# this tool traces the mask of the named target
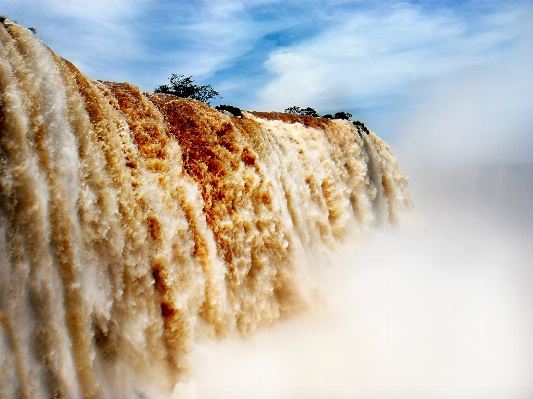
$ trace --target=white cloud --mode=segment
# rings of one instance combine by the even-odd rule
[[[91,0],[90,2],[83,0],[41,0],[36,3],[47,8],[52,12],[58,15],[63,15],[69,17],[97,22],[103,19],[108,20],[112,18],[130,16],[135,15],[150,1],[146,0],[135,0],[135,2],[128,0]]]
[[[208,76],[225,65],[229,61],[250,50],[258,36],[253,26],[248,19],[240,3],[216,2],[214,6],[209,5],[195,9],[193,13],[187,16],[186,24],[176,25],[171,32],[178,37],[184,37],[185,41],[182,47],[178,45],[174,48],[170,48],[167,54],[170,60],[168,64],[170,69],[178,65],[178,69],[199,76]]]
[[[503,13],[497,18],[490,17],[476,24],[485,26],[478,32],[470,32],[471,27],[462,17],[446,13],[442,15],[424,13],[417,7],[406,5],[398,5],[386,11],[359,11],[337,16],[335,23],[314,39],[273,53],[265,65],[277,77],[262,91],[258,108],[281,109],[294,104],[305,106],[309,104],[319,109],[329,110],[337,108],[373,106],[378,98],[402,93],[407,85],[420,79],[437,77],[470,66],[494,61],[493,47],[501,45],[513,38],[512,15]]]
[[[448,166],[483,163],[533,162],[533,67],[533,31],[529,21],[524,20],[515,22],[522,39],[514,51],[501,58],[496,65],[469,68],[444,79],[417,87],[411,94],[421,99],[402,122],[399,128],[402,133],[397,146],[402,158],[411,163],[438,166]]]
[[[3,0],[2,11],[25,26],[36,26],[42,40],[60,55],[70,60],[89,76],[94,78],[123,81],[128,80],[148,90],[163,82],[173,73],[180,72],[194,75],[200,80],[208,78],[218,70],[225,68],[234,60],[253,49],[265,33],[280,26],[284,22],[276,21],[269,25],[253,21],[251,8],[276,2],[272,0],[244,1],[230,1],[226,0],[169,2],[158,0],[97,0],[89,2],[78,0]]]
[[[294,17],[280,14],[278,18],[265,23],[254,18],[254,13],[258,6],[265,6],[280,2],[278,0],[218,0],[214,1],[203,1],[194,5],[186,16],[176,20],[176,24],[171,34],[186,39],[184,43],[168,49],[167,56],[168,71],[173,73],[177,69],[203,78],[208,77],[214,73],[227,67],[235,60],[254,49],[265,35],[278,29],[286,28],[295,22]]]
[[[4,0],[3,7],[10,18],[16,20],[25,26],[32,26],[36,27],[42,40],[60,55],[68,59],[80,68],[83,72],[92,77],[107,79],[113,77],[120,77],[121,71],[125,76],[123,62],[141,58],[142,53],[142,44],[139,38],[139,34],[130,25],[130,21],[140,15],[146,6],[150,4],[150,0],[140,0],[133,2],[126,0],[94,0],[89,2],[77,0]]]

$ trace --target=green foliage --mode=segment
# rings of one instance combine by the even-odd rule
[[[304,115],[314,117],[319,117],[320,115],[313,109],[309,107],[303,109],[297,106],[293,106],[288,108],[284,110],[285,112],[286,113],[300,115]]]
[[[358,121],[354,121],[353,124],[357,129],[362,131],[368,135],[369,133],[369,131],[367,127],[362,122]]]
[[[235,116],[236,117],[242,117],[242,113],[240,108],[233,106],[224,104],[214,107],[219,111],[225,111],[229,112]]]
[[[337,119],[350,120],[352,114],[344,111],[340,111],[335,113],[334,115],[330,114],[326,114],[321,116],[312,108],[308,107],[304,109],[297,106],[292,106],[284,110],[286,113],[300,115],[305,115],[315,117],[319,117],[331,119]]]
[[[195,84],[192,76],[185,77],[183,74],[172,74],[170,81],[170,85],[161,85],[154,90],[155,93],[161,93],[168,94],[183,98],[190,98],[209,104],[209,100],[217,97],[221,97],[219,92],[213,89],[212,85],[204,85],[200,86]]]
[[[206,85],[200,86],[195,84],[192,76],[187,77],[182,74],[172,74],[170,81],[170,85],[161,85],[154,90],[155,93],[160,93],[169,94],[184,98],[192,98],[209,104],[209,100],[213,98],[220,97],[220,93],[213,89],[212,85]],[[297,106],[292,106],[283,111],[290,114],[320,117],[320,114],[314,109],[310,107],[305,108],[301,108]],[[227,111],[237,117],[243,117],[240,109],[230,105],[224,104],[214,107],[220,111]],[[353,114],[343,111],[339,111],[334,114],[326,114],[322,116],[323,118],[349,120]]]
[[[284,111],[285,113],[294,114],[301,114],[301,108],[297,106],[293,106],[293,107],[286,108]]]
[[[353,116],[351,115],[353,114],[342,111],[339,111],[341,112],[336,112],[333,118],[336,119],[351,120],[349,119]]]

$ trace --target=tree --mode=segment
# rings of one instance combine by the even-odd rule
[[[305,115],[314,117],[318,117],[320,116],[313,108],[309,107],[302,109],[301,108],[297,106],[293,106],[286,109],[285,108],[285,113],[300,115]]]
[[[231,105],[223,104],[222,104],[215,107],[218,111],[226,111],[232,114],[233,116],[238,117],[242,117],[242,113],[240,108]]]
[[[304,109],[297,106],[293,106],[288,108],[283,111],[286,113],[300,115],[305,115],[315,117],[319,117],[331,119],[337,119],[350,120],[352,114],[344,111],[340,111],[335,113],[334,115],[330,114],[326,114],[321,116],[312,108],[308,107]]]
[[[161,85],[154,90],[155,93],[161,93],[168,94],[183,98],[190,98],[209,104],[209,100],[213,98],[220,97],[221,99],[220,93],[213,89],[212,85],[206,85],[200,86],[195,84],[192,76],[185,77],[183,74],[172,74],[170,81],[170,85]]]
[[[333,118],[336,119],[350,120],[350,119],[352,116],[352,114],[347,112],[341,111],[340,112],[336,112]]]
[[[368,136],[369,132],[369,131],[367,127],[362,122],[358,121],[353,121],[355,122],[352,122],[355,127],[361,130],[367,134]]]

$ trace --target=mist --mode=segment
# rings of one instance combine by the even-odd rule
[[[179,397],[204,398],[421,398],[529,398],[533,393],[533,346],[530,341],[533,331],[533,274],[532,269],[533,208],[531,204],[533,166],[525,165],[483,167],[445,172],[434,170],[411,180],[411,188],[418,208],[411,225],[378,230],[358,244],[347,244],[332,255],[329,263],[315,266],[315,280],[321,293],[316,310],[263,330],[247,340],[229,339],[221,343],[209,341],[199,342],[193,354],[193,380],[178,387]]]
[[[472,62],[459,71],[453,68],[404,83],[406,103],[405,112],[389,125],[397,127],[390,144],[410,180],[410,188],[416,207],[409,220],[394,227],[381,227],[360,237],[349,237],[343,245],[317,259],[311,249],[296,262],[308,272],[314,304],[307,311],[260,329],[244,340],[234,330],[223,341],[201,336],[192,340],[193,328],[181,328],[183,319],[175,315],[176,331],[186,331],[186,344],[178,349],[191,358],[189,374],[175,389],[174,398],[214,399],[227,398],[284,398],[288,399],[357,398],[408,399],[449,398],[531,398],[533,394],[533,250],[531,246],[533,235],[533,116],[532,29],[524,17],[522,42],[494,42],[502,46],[515,46],[507,58],[483,64]],[[65,326],[61,332],[51,326],[62,323],[62,302],[58,299],[42,309],[58,309],[33,320],[29,309],[30,329],[22,329],[21,342],[31,342],[33,326],[49,325],[49,354],[57,359],[73,350],[89,364],[95,359],[90,351],[71,346]],[[144,336],[127,333],[116,340],[130,345],[120,352],[127,361],[137,355],[147,375],[158,382],[163,356],[143,351],[152,347],[129,339]],[[182,191],[196,212],[172,216],[178,206],[157,205],[154,209],[164,224],[184,226],[206,210],[187,181]],[[80,137],[94,128],[85,114],[75,78],[87,79],[63,66],[62,72],[69,76],[69,93],[76,93],[71,109]],[[164,327],[159,311],[151,319],[133,311],[121,311],[116,326],[133,328]],[[54,94],[61,86],[56,64],[61,59],[47,57],[37,71]],[[99,322],[111,317],[107,310],[117,290],[103,282],[104,291],[86,297],[101,309]],[[95,93],[85,101],[98,101],[104,111],[111,105],[103,95],[112,89],[137,92],[132,86],[92,82]],[[80,165],[88,168],[86,176],[99,179],[106,158],[95,150],[96,156]],[[167,194],[147,177],[143,193],[156,204]],[[222,282],[223,272],[177,286],[197,295],[207,278]],[[65,373],[57,385],[74,378],[69,356],[65,362],[51,361],[46,365]],[[94,249],[92,254],[115,266],[123,261],[120,251]],[[112,206],[106,215],[113,215],[116,196],[111,178],[98,185]],[[121,378],[129,373],[118,366],[110,378],[126,385],[143,385],[143,380]],[[77,209],[62,207],[60,191],[52,190],[57,209],[79,216]],[[193,220],[209,241],[212,254],[216,244],[206,226]],[[187,252],[181,258],[200,274],[200,264]],[[150,292],[155,275],[148,269],[142,293]],[[197,114],[216,115],[215,120],[227,123],[227,118],[201,106]],[[50,235],[36,242],[45,254],[56,249],[46,241]],[[187,308],[191,319],[196,323],[200,299]],[[124,188],[132,187],[126,165],[115,173],[125,178]],[[166,246],[169,251],[193,249],[196,243]],[[22,47],[35,46],[33,35],[20,28],[26,38]],[[57,157],[58,164],[67,171],[78,166]],[[27,251],[43,269],[48,271],[38,252]],[[61,102],[43,101],[54,112],[61,108]],[[127,392],[126,386],[123,395],[151,394],[150,389]],[[34,200],[43,206],[28,209],[46,209],[47,196]],[[182,166],[169,163],[166,170],[177,174]],[[44,271],[41,276],[60,282],[61,277]],[[84,323],[88,339],[89,344],[95,328]],[[138,227],[138,237],[150,238],[144,226]],[[10,274],[2,273],[1,283],[8,288]],[[98,149],[97,135],[92,135],[87,143]],[[118,237],[122,237],[122,227],[112,218]],[[85,248],[80,235],[74,235],[72,241]],[[29,238],[36,223],[34,219],[27,225]],[[59,217],[53,222],[60,226],[70,218]],[[6,370],[15,370],[8,358],[4,363]],[[26,317],[24,312],[13,312],[19,321]],[[110,110],[101,119],[117,114],[118,110]],[[46,285],[51,293],[59,292],[54,285]],[[20,87],[38,90],[37,85],[29,84]],[[108,238],[89,241],[110,244]],[[275,239],[279,232],[274,228],[268,230]],[[169,126],[158,119],[162,132]],[[170,162],[182,159],[177,151]],[[10,258],[3,256],[0,263],[7,265]],[[212,302],[214,307],[224,303],[215,298]],[[20,73],[20,79],[29,80],[27,73]],[[279,212],[263,218],[272,221]],[[122,141],[108,147],[120,149]],[[145,238],[134,241],[141,248]],[[32,371],[31,365],[16,372]],[[83,204],[93,210],[92,200]],[[48,225],[43,211],[42,226]],[[177,274],[186,269],[179,263]],[[19,345],[31,352],[30,344]],[[0,245],[7,254],[5,239]],[[133,195],[127,204],[137,203]],[[58,117],[65,122],[66,111]],[[71,192],[65,182],[63,192]],[[98,236],[104,229],[92,231]],[[55,146],[63,139],[54,139]]]
[[[530,398],[533,394],[533,247],[533,141],[531,116],[533,77],[528,49],[531,44],[531,34],[521,46],[522,52],[491,68],[473,68],[413,87],[411,94],[420,101],[396,122],[401,135],[391,144],[410,180],[410,189],[417,208],[410,222],[393,228],[381,228],[360,240],[351,241],[331,254],[329,260],[312,265],[319,294],[315,310],[261,331],[247,340],[229,339],[221,343],[206,341],[198,343],[192,355],[194,379],[177,387],[176,395],[193,398],[358,398],[407,399],[450,398],[481,399]]]

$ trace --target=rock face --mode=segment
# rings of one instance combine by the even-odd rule
[[[237,332],[245,336],[262,326],[313,305],[313,285],[306,271],[311,260],[347,237],[356,236],[378,223],[396,222],[412,208],[406,179],[388,146],[373,133],[345,121],[275,113],[243,112],[241,118],[230,117],[198,101],[142,92],[132,84],[92,81],[40,42],[30,31],[4,20],[0,32],[0,396],[34,398],[103,398],[166,397],[186,370],[189,347],[198,335],[221,337]]]

